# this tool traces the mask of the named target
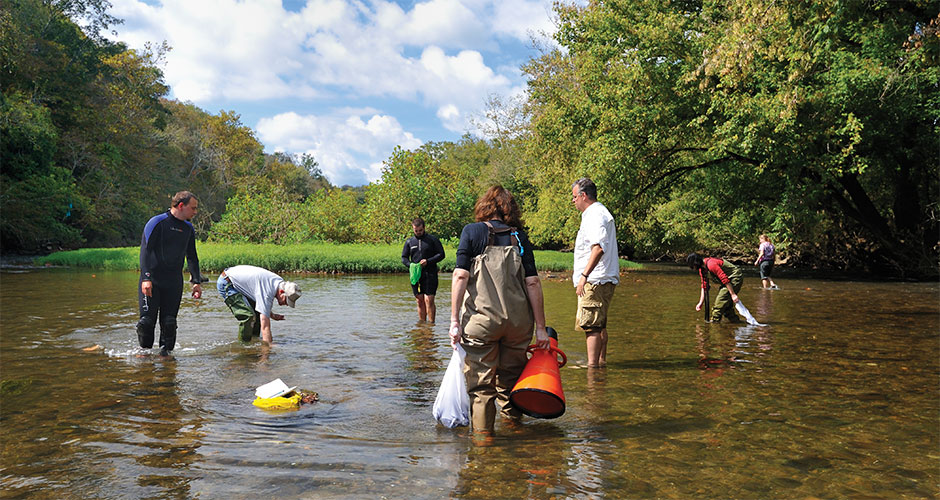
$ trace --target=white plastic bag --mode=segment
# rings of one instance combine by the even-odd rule
[[[466,382],[463,372],[464,359],[466,354],[462,347],[458,344],[454,351],[444,376],[432,409],[435,419],[448,428],[469,425],[469,398],[466,386]]]
[[[740,300],[735,303],[735,307],[738,313],[742,315],[746,320],[749,325],[758,326],[766,326],[768,325],[757,322],[755,318],[751,314],[748,309],[744,305]]]

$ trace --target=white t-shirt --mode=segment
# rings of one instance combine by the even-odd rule
[[[228,268],[224,272],[238,291],[255,302],[255,311],[270,318],[273,305],[279,285],[283,280],[280,276],[263,268],[247,265],[239,265]]]
[[[599,202],[595,201],[582,212],[580,228],[578,232],[574,249],[574,272],[572,278],[576,287],[588,262],[592,246],[596,244],[600,246],[603,251],[601,258],[588,277],[587,282],[594,284],[610,283],[619,284],[619,259],[614,220],[610,212]]]

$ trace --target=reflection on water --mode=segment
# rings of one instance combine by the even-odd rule
[[[611,305],[608,368],[585,369],[584,335],[574,330],[575,297],[569,280],[548,278],[543,282],[547,317],[570,361],[562,371],[568,411],[559,419],[498,422],[495,438],[479,441],[462,428],[451,430],[435,426],[430,410],[451,351],[444,324],[415,323],[411,291],[405,276],[295,276],[306,293],[295,309],[278,309],[288,318],[273,324],[274,348],[237,342],[235,321],[217,296],[183,300],[178,347],[170,360],[146,354],[136,347],[136,274],[49,270],[0,274],[0,425],[0,486],[5,496],[38,498],[247,497],[298,498],[700,498],[925,498],[938,496],[940,330],[937,284],[879,283],[789,280],[784,290],[760,291],[757,277],[747,278],[740,296],[764,327],[704,323],[693,308],[699,294],[695,276],[678,267],[626,273]],[[320,401],[290,412],[267,412],[251,405],[254,388],[275,378],[320,394]],[[446,278],[437,302],[449,304]]]
[[[441,361],[439,355],[444,339],[439,338],[435,333],[433,324],[422,322],[402,335],[400,352],[409,362],[409,369],[422,373],[438,371],[441,366]]]

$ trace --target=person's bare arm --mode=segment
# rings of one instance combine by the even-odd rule
[[[462,269],[454,269],[452,277],[451,304],[451,322],[449,332],[452,346],[456,346],[459,341],[462,334],[462,328],[459,322],[460,307],[469,281],[469,271]]]
[[[267,316],[263,314],[260,314],[261,335],[262,341],[273,345],[273,341],[271,329],[271,319]]]
[[[580,297],[584,295],[584,286],[587,282],[587,275],[589,275],[600,260],[604,252],[601,246],[595,243],[591,248],[591,254],[590,254],[584,270],[583,270],[576,289],[576,294]]]

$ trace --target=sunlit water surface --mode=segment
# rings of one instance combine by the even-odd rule
[[[0,274],[0,377],[4,382],[0,406],[0,497],[15,498],[731,498],[935,498],[940,492],[940,296],[937,284],[779,279],[782,291],[763,291],[754,275],[747,278],[740,297],[764,327],[705,324],[693,308],[698,296],[696,275],[677,266],[625,273],[611,308],[608,367],[586,370],[584,336],[573,329],[575,297],[569,281],[551,277],[543,280],[548,323],[557,329],[570,362],[562,371],[568,412],[556,420],[528,420],[516,427],[499,421],[495,438],[487,442],[436,425],[430,411],[450,350],[446,335],[450,280],[442,275],[437,326],[418,325],[406,275],[352,276],[294,276],[304,291],[296,309],[276,308],[288,318],[273,324],[275,346],[268,353],[256,342],[246,346],[236,341],[235,321],[210,285],[203,300],[183,299],[178,347],[172,360],[143,354],[136,346],[136,273],[57,270],[6,270]],[[319,394],[321,401],[294,411],[272,413],[252,406],[254,388],[276,378]]]

